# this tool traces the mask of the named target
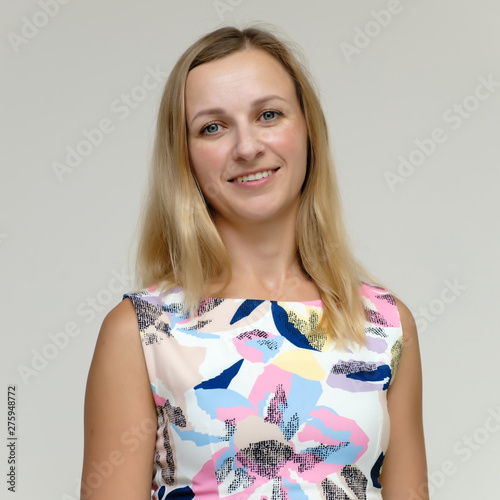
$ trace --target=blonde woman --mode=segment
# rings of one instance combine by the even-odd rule
[[[144,207],[137,260],[138,288],[107,314],[100,331],[88,378],[85,405],[85,447],[81,499],[191,499],[382,499],[427,498],[426,463],[422,422],[420,357],[415,323],[409,310],[387,290],[376,284],[355,260],[344,231],[325,118],[312,82],[291,43],[285,43],[268,29],[253,27],[242,30],[229,26],[207,34],[186,50],[174,67],[165,88],[159,112],[148,197]]]

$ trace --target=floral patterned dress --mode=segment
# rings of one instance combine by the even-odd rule
[[[272,500],[341,499],[382,499],[381,486],[378,480],[389,438],[389,420],[386,395],[396,373],[402,347],[402,331],[395,299],[385,290],[364,283],[359,289],[367,313],[365,345],[358,350],[339,350],[327,336],[313,332],[322,314],[322,301],[298,302],[209,298],[201,304],[196,318],[183,314],[184,292],[179,288],[164,293],[155,287],[122,296],[131,299],[136,310],[144,354],[158,415],[157,437],[152,479],[152,499],[180,499],[215,500],[220,498]]]

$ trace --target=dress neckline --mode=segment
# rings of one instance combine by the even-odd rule
[[[324,306],[322,299],[317,299],[301,301],[295,300],[296,301],[286,300],[264,299],[246,298],[224,297],[207,297],[202,300],[204,301],[227,300],[229,301],[242,303],[246,301],[258,302],[265,303],[272,303],[272,302],[284,304],[300,304],[308,306],[312,306],[320,308],[323,308]]]
[[[220,300],[224,300],[242,303],[246,301],[260,302],[263,303],[265,302],[270,303],[274,302],[277,303],[295,305],[300,305],[298,304],[320,308],[325,308],[322,299],[316,299],[301,301],[266,299],[259,299],[247,297],[246,298],[240,297],[215,297],[211,296],[209,297],[205,297],[200,301],[203,302]],[[173,293],[184,293],[182,287],[177,287],[165,292],[159,292],[159,294],[163,299],[167,296]],[[159,291],[157,286],[152,286],[145,289],[147,293],[154,294]]]

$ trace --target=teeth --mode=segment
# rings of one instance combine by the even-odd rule
[[[255,174],[251,174],[247,176],[243,176],[235,178],[235,182],[244,182],[258,180],[266,177],[270,175],[275,171],[273,170],[266,170],[268,171],[259,172]]]

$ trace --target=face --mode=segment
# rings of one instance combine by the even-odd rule
[[[300,202],[300,193],[306,174],[307,152],[307,128],[291,77],[278,61],[262,50],[251,49],[235,53],[221,59],[200,65],[189,72],[186,82],[185,101],[189,156],[192,168],[205,197],[210,205],[216,222],[221,218],[233,222],[269,220],[295,216]]]

